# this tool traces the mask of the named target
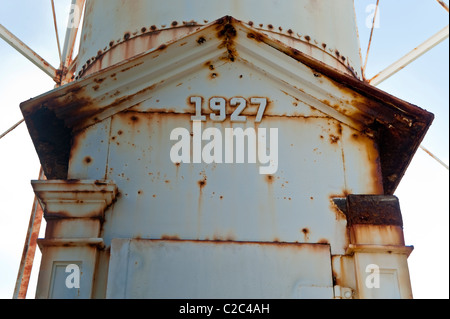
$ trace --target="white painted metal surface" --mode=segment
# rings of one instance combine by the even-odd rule
[[[229,242],[209,242],[124,239],[116,239],[112,242],[109,268],[107,298],[247,298],[251,296],[258,299],[273,298],[306,298],[329,299],[333,298],[333,283],[331,272],[329,245],[315,244],[292,244]]]
[[[77,72],[88,70],[86,74],[124,60],[143,52],[186,35],[199,27],[227,15],[242,21],[307,54],[336,68],[361,78],[361,66],[359,48],[353,4],[352,0],[342,0],[338,1],[328,0],[317,1],[313,0],[240,0],[222,1],[200,0],[193,1],[175,0],[164,2],[156,0],[135,0],[131,1],[113,0],[91,0],[87,1],[78,60]]]

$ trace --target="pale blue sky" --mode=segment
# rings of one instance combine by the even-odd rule
[[[396,193],[399,198],[403,216],[406,244],[416,247],[408,259],[414,296],[418,298],[448,298],[449,242],[449,189],[448,171],[419,148]],[[39,163],[25,125],[23,124],[0,141],[0,298],[11,298],[12,296],[34,195],[29,181],[38,177]],[[446,40],[377,87],[435,114],[435,120],[422,144],[447,164],[449,163],[449,39]],[[447,25],[449,21],[449,14],[434,0],[380,0],[380,25],[374,32],[366,73],[369,78],[403,56]],[[46,75],[0,39],[0,135],[23,117],[18,107],[21,102],[52,89],[54,84]],[[40,55],[56,67],[59,63],[50,0],[0,0],[0,22]],[[365,55],[370,29],[366,27],[366,6],[376,3],[376,0],[355,0],[355,11],[357,19],[363,60]],[[67,13],[62,13],[69,8],[70,0],[55,0],[58,12],[61,42],[63,44],[64,27],[67,22]],[[34,296],[35,277],[39,264],[36,262],[29,296]]]

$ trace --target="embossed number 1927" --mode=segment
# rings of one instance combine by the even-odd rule
[[[209,101],[209,108],[213,111],[210,115],[210,119],[214,121],[221,122],[226,119],[226,105],[227,101],[221,97],[212,97]],[[241,114],[247,105],[247,100],[241,97],[232,97],[229,102],[229,106],[237,107],[230,116],[230,120],[233,122],[247,122],[247,116]],[[206,116],[202,114],[202,97],[197,96],[193,96],[189,98],[191,103],[195,104],[195,115],[191,116],[191,121],[206,121]],[[250,99],[251,104],[255,104],[259,105],[255,120],[255,122],[261,122],[263,115],[267,105],[267,99],[254,97]]]

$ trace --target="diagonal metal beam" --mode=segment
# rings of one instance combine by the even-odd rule
[[[420,145],[420,148],[424,151],[434,159],[448,170],[449,170],[449,166],[446,164],[436,156],[427,149],[422,145]]]
[[[422,55],[444,40],[449,37],[449,27],[448,25],[427,40],[410,52],[380,72],[367,81],[372,85],[376,86],[391,76],[399,71]]]
[[[369,52],[373,35],[375,24],[379,6],[379,0],[377,0],[376,6],[373,18],[371,30],[370,34],[369,39],[365,60],[363,67],[363,76],[365,72],[368,59]]]
[[[60,44],[58,31],[56,15],[55,9],[54,0],[51,0],[52,10],[53,17],[54,23],[55,32],[57,43],[58,51],[60,62],[61,64],[62,58]]]
[[[85,1],[86,0],[72,0],[71,7],[71,11],[69,14],[68,24],[67,25],[65,39],[62,54],[61,69],[67,69],[72,60],[72,57],[78,29],[80,24],[82,11]]]
[[[1,139],[16,128],[17,127],[23,122],[24,122],[24,119],[21,120],[15,124],[10,128],[4,132],[5,133],[0,134],[0,139]]]
[[[449,12],[449,8],[447,4],[442,0],[437,0],[440,5],[448,12]]]
[[[25,57],[39,68],[53,79],[57,84],[60,79],[59,72],[44,59],[41,57],[2,25],[0,23],[0,37]]]
[[[29,223],[22,256],[17,277],[15,288],[13,295],[13,299],[25,299],[27,294],[29,282],[33,265],[37,243],[37,239],[40,231],[43,214],[42,208],[36,196],[35,196]],[[41,166],[39,174],[39,180],[44,180],[46,179]]]

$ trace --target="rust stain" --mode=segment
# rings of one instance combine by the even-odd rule
[[[211,61],[208,61],[204,63],[205,66],[211,70],[214,70],[215,68]]]
[[[201,172],[200,175],[203,175],[203,179],[198,181],[197,183],[199,187],[198,207],[197,227],[197,232],[200,233],[201,227],[202,215],[203,195],[203,188],[205,187],[207,180],[206,174],[203,172]]]
[[[333,270],[332,272],[333,276],[333,283],[340,286],[349,287],[354,280],[353,273],[348,271],[348,267],[354,263],[353,259],[354,258],[350,256],[335,255],[331,256],[332,260]],[[350,274],[350,278],[347,278],[346,274]]]
[[[163,50],[167,48],[167,45],[165,44],[160,44],[162,45],[158,46],[157,50]]]
[[[86,156],[83,161],[85,164],[89,164],[93,161],[91,157],[90,156]]]
[[[258,42],[262,42],[263,40],[263,36],[259,33],[255,33],[249,32],[247,35],[248,38],[256,40]]]
[[[272,184],[274,180],[274,176],[272,175],[266,175],[265,178],[266,182],[270,184]]]
[[[73,216],[71,212],[62,210],[61,211],[48,213],[44,211],[44,215],[46,220],[50,220],[67,219],[73,218]],[[91,211],[90,213],[85,215],[83,218],[94,219],[92,220],[102,219],[103,210],[101,207],[100,209]],[[85,202],[82,200],[76,200],[75,203],[79,204],[83,204]]]
[[[369,243],[372,239],[379,238],[384,242],[388,242],[392,244],[401,245],[405,245],[402,226],[391,225],[355,224],[354,224],[349,227],[349,232],[350,242],[354,243],[363,242]]]
[[[277,248],[298,249],[304,245],[304,243],[294,242],[274,242],[270,241],[266,242],[250,241],[236,241],[233,234],[230,234],[224,237],[215,234],[213,240],[208,239],[204,240],[192,239],[181,239],[177,238],[177,235],[169,235],[163,240],[176,242],[179,241],[193,243],[204,243],[216,245],[230,245],[228,244],[237,245],[247,245],[268,246],[272,247],[276,246]],[[308,249],[313,250],[317,250],[322,251],[323,248],[322,245],[315,245],[307,244]],[[161,241],[161,239],[146,239],[146,240],[156,241]]]
[[[201,190],[204,186],[205,186],[207,182],[207,178],[205,177],[201,180],[200,180],[197,182]]]
[[[41,207],[36,198],[34,204],[36,208],[34,221],[31,229],[27,234],[27,238],[29,238],[29,241],[24,247],[21,259],[21,267],[23,264],[23,270],[20,288],[18,294],[18,299],[25,299],[31,273],[34,259],[35,252],[37,244],[37,239],[39,235],[43,213],[42,207]],[[41,169],[40,176],[42,172]]]
[[[200,45],[206,42],[206,41],[205,37],[202,36],[197,39],[197,43]]]
[[[234,63],[237,56],[237,52],[234,46],[233,39],[237,36],[237,32],[233,24],[234,19],[230,16],[226,16],[218,20],[218,24],[224,26],[219,29],[217,36],[219,39],[223,39],[223,44],[219,47],[226,47],[227,51],[227,59]]]
[[[309,229],[305,227],[306,228],[301,229],[301,231],[303,234],[304,238],[304,242],[308,242],[309,240],[309,233],[310,233]]]
[[[120,70],[120,72],[125,72],[133,68],[143,64],[145,62],[140,62],[138,63],[137,63],[133,65]]]
[[[181,240],[179,236],[177,235],[171,235],[163,234],[160,238],[163,240]]]
[[[339,196],[330,196],[330,208],[332,212],[334,212],[336,221],[346,221],[347,219],[345,214],[336,204],[333,199],[335,198],[339,198]]]
[[[209,242],[216,242],[214,243],[221,242],[235,242],[236,240],[236,236],[230,233],[225,236],[223,236],[216,234],[214,235],[212,240]]]
[[[338,122],[336,125],[337,127],[337,133],[338,135],[342,135],[342,127],[341,123]]]
[[[403,226],[403,223],[398,200],[395,196],[381,195],[357,195],[351,194],[347,196],[347,209],[346,213],[349,225],[359,224],[382,225],[390,225]]]
[[[339,139],[339,137],[335,135],[331,134],[329,136],[331,144],[335,144],[338,143]]]
[[[136,124],[138,121],[139,123],[139,119],[136,115],[132,115],[131,117],[130,115],[130,120],[131,122]]]

